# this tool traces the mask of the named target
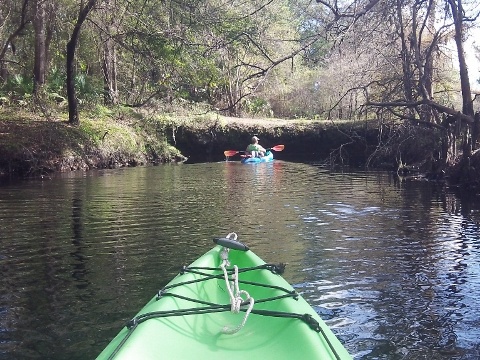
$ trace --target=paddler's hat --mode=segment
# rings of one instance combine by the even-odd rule
[[[251,140],[252,143],[260,140],[257,136],[253,136]]]

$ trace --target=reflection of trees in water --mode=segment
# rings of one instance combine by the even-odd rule
[[[234,231],[238,233],[239,239],[247,244],[267,262],[290,262],[284,275],[288,281],[298,281],[302,265],[301,261],[305,254],[305,248],[299,233],[302,222],[298,217],[295,209],[296,205],[303,207],[308,203],[308,192],[297,190],[301,187],[301,179],[294,187],[290,187],[291,174],[285,174],[285,170],[291,169],[297,165],[276,160],[267,163],[249,164],[242,164],[237,161],[226,162],[223,169],[224,179],[218,179],[226,186],[224,198],[225,202],[221,204],[223,217],[227,216],[231,223],[227,231]],[[299,179],[303,175],[299,173]],[[302,168],[303,164],[297,167]],[[292,261],[294,257],[297,261]]]
[[[341,189],[327,188],[329,203],[318,203],[318,211],[304,214],[308,226],[307,233],[312,242],[307,265],[312,277],[309,282],[322,285],[312,298],[321,306],[332,306],[337,302],[344,305],[338,309],[340,317],[349,315],[342,308],[349,308],[350,314],[356,314],[356,323],[349,325],[359,336],[357,342],[359,349],[365,346],[370,349],[368,359],[387,354],[392,357],[449,359],[462,353],[458,340],[461,336],[473,332],[462,325],[470,317],[478,318],[479,306],[468,299],[470,293],[479,294],[474,281],[480,276],[470,277],[473,269],[477,268],[475,257],[468,249],[477,248],[480,242],[474,233],[478,233],[478,226],[467,219],[463,204],[448,198],[440,187],[418,182],[389,182],[386,176],[375,181],[375,176],[369,176],[365,182],[345,180]],[[445,211],[445,204],[454,201],[455,212]],[[479,206],[470,204],[466,207],[469,213],[478,211]],[[318,233],[318,224],[325,224],[322,233]],[[335,284],[337,278],[344,283]]]
[[[464,204],[464,200],[420,182],[395,182],[387,175],[357,173],[334,174],[319,167],[278,161],[265,169],[223,163],[132,169],[63,182],[32,183],[12,195],[8,210],[13,213],[0,232],[0,268],[5,279],[0,280],[7,294],[0,294],[0,299],[7,309],[0,321],[8,321],[9,336],[26,349],[51,346],[58,353],[70,346],[95,357],[102,346],[97,339],[108,341],[129,318],[169,280],[174,276],[181,265],[186,265],[214,245],[210,238],[233,231],[266,261],[288,263],[285,278],[297,285],[311,303],[329,316],[350,348],[364,350],[367,358],[420,358],[451,359],[459,353],[458,347],[464,334],[473,337],[479,329],[480,259],[477,221],[479,206],[474,201]],[[257,216],[246,213],[248,205],[261,213]],[[471,354],[476,344],[464,348]]]
[[[72,243],[74,250],[69,254],[74,258],[72,274],[73,278],[77,281],[76,286],[79,288],[83,288],[88,286],[89,282],[87,276],[86,263],[87,259],[83,253],[83,246],[85,246],[83,236],[83,217],[82,213],[83,207],[82,194],[74,191],[72,199]]]
[[[454,215],[461,215],[475,223],[478,227],[480,224],[480,197],[473,194],[456,193],[448,192],[444,194],[445,198],[444,205],[443,209],[448,213]]]
[[[403,196],[403,205],[399,210],[404,237],[396,239],[396,243],[392,248],[398,255],[400,245],[403,249],[404,260],[393,259],[401,275],[401,288],[389,286],[385,297],[394,304],[398,304],[399,308],[381,311],[389,321],[391,328],[388,337],[394,339],[397,346],[412,349],[413,343],[419,350],[410,350],[409,356],[424,354],[446,358],[462,352],[457,347],[457,339],[461,330],[457,325],[475,312],[464,299],[471,290],[468,279],[469,247],[478,243],[478,238],[465,235],[466,228],[474,225],[465,219],[466,214],[471,214],[472,202],[468,204],[437,191],[435,187],[411,185],[407,196]],[[406,327],[400,333],[409,335],[400,338],[394,334],[399,323]]]

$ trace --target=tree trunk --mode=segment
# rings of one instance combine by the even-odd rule
[[[104,104],[118,104],[118,96],[117,79],[116,81],[117,74],[116,57],[116,53],[114,43],[111,39],[107,39],[104,43],[104,47],[103,60],[102,66],[104,77]]]
[[[115,43],[112,38],[113,34],[116,29],[115,20],[117,15],[115,5],[113,0],[105,0],[105,5],[103,8],[103,17],[104,26],[106,30],[106,34],[101,33],[100,35],[103,45],[103,54],[102,69],[104,77],[104,102],[106,105],[111,104],[118,104],[117,64]]]
[[[463,33],[464,27],[463,23],[464,15],[464,11],[462,1],[448,0],[452,13],[454,19],[455,31],[454,37],[456,45],[459,64],[460,82],[463,102],[462,113],[469,116],[474,117],[474,111],[471,90],[463,43]],[[475,130],[475,124],[466,124],[468,127],[465,132],[465,136],[463,142],[463,156],[468,158],[476,147],[476,140],[477,134]]]
[[[428,98],[434,100],[434,71],[435,67],[434,60],[434,56],[438,51],[438,41],[436,36],[433,36],[429,45],[424,51],[425,64],[423,77],[424,85]],[[437,6],[437,2],[434,0],[429,3],[428,12],[427,24],[422,32],[423,34],[426,29],[428,34],[435,34],[435,30]],[[424,109],[425,122],[434,122],[438,124],[441,122],[440,118],[434,108],[426,106]]]
[[[461,0],[458,0],[458,6],[455,0],[449,0],[450,5],[454,19],[455,29],[455,37],[454,35],[458,56],[460,77],[463,102],[463,107],[462,111],[464,115],[474,116],[473,104],[470,85],[468,71],[463,44],[463,20],[464,12]]]
[[[79,125],[78,106],[76,97],[74,79],[75,74],[74,71],[75,45],[76,46],[77,39],[72,33],[72,37],[67,44],[67,52],[66,57],[67,65],[66,63],[67,87],[67,94],[69,114],[69,123],[73,125]]]
[[[14,40],[21,35],[26,26],[30,21],[30,19],[28,15],[30,11],[29,8],[29,0],[23,0],[19,23],[17,28],[10,34],[6,40],[0,52],[0,80],[6,81],[8,74],[5,58],[8,51],[11,50],[14,55],[15,53],[15,49]],[[5,14],[2,16],[6,16]]]
[[[46,25],[46,42],[45,46],[46,50],[46,71],[47,77],[49,71],[52,58],[50,50],[50,46],[52,42],[53,37],[56,32],[56,16],[59,6],[58,1],[49,1],[47,8],[46,20],[47,24]]]
[[[34,76],[33,92],[34,96],[38,95],[39,91],[45,83],[46,63],[46,58],[47,54],[46,47],[46,29],[45,25],[46,13],[46,0],[35,0],[35,12],[33,25],[35,32],[35,39],[34,70]]]
[[[69,42],[67,44],[66,64],[67,86],[67,93],[69,113],[69,123],[72,125],[79,125],[78,106],[76,97],[74,80],[75,78],[74,63],[76,46],[82,25],[89,13],[95,5],[97,0],[89,0],[87,4],[80,12]]]
[[[397,1],[397,8],[396,10],[399,22],[397,30],[401,41],[401,53],[400,51],[403,74],[403,91],[406,102],[413,102],[413,89],[411,69],[411,58],[409,50],[407,44],[407,40],[404,30],[403,17],[401,3]],[[408,113],[410,117],[414,116],[412,108],[408,108],[404,110]]]

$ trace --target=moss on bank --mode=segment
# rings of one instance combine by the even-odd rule
[[[480,188],[478,179],[480,175],[480,152],[448,168],[439,164],[438,155],[442,145],[442,133],[438,130],[394,122],[387,124],[371,121],[320,121],[269,119],[244,119],[223,117],[215,114],[169,113],[151,110],[139,112],[129,108],[117,108],[113,110],[102,107],[95,108],[81,114],[79,127],[69,126],[66,114],[44,116],[18,108],[0,108],[0,177],[35,177],[57,172],[110,168],[182,161],[219,161],[224,160],[223,150],[243,150],[253,134],[260,136],[262,145],[269,147],[279,144],[285,145],[285,151],[276,154],[276,158],[297,161],[308,161],[330,165],[377,168],[398,171],[402,165],[402,174],[441,180],[448,175],[450,185],[478,192]]]
[[[260,136],[262,146],[269,147],[279,144],[285,145],[285,151],[276,154],[276,158],[288,160],[316,162],[331,166],[348,166],[360,168],[371,168],[396,170],[400,161],[409,165],[421,163],[426,171],[429,164],[424,160],[431,158],[440,141],[441,133],[417,127],[395,127],[395,124],[382,125],[377,121],[354,120],[350,121],[314,120],[250,119],[228,118],[218,116],[202,120],[201,125],[194,121],[177,122],[174,127],[168,129],[166,134],[172,134],[170,139],[188,157],[195,160],[217,161],[222,159],[224,150],[244,150],[252,135]]]
[[[262,145],[269,147],[279,144],[285,144],[285,151],[275,154],[280,159],[321,162],[331,165],[378,168],[395,170],[399,160],[403,163],[414,164],[429,158],[438,146],[439,134],[416,127],[402,127],[403,132],[395,131],[375,121],[320,121],[269,119],[249,119],[229,118],[210,113],[199,115],[160,112],[146,109],[141,112],[119,107],[113,110],[102,107],[97,107],[81,114],[79,127],[73,127],[68,124],[66,114],[43,116],[14,108],[0,109],[0,175],[22,177],[37,176],[57,172],[142,165],[165,162],[183,161],[188,157],[192,161],[220,161],[225,159],[223,152],[228,149],[241,150],[245,148],[253,134],[260,136]]]
[[[127,109],[123,109],[113,112],[102,109],[103,113],[93,112],[82,114],[80,126],[74,128],[67,123],[65,114],[47,118],[18,109],[0,109],[0,175],[24,177],[43,175],[59,171],[87,170],[98,168],[110,168],[185,160],[179,150],[169,144],[162,130],[158,131],[159,123],[150,121]]]

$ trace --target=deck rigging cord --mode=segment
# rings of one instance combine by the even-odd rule
[[[238,326],[234,327],[224,326],[221,333],[230,334],[234,334],[243,328],[253,308],[255,301],[246,290],[240,290],[239,283],[239,273],[237,264],[233,266],[234,271],[232,275],[233,281],[230,281],[229,274],[227,267],[231,265],[228,259],[229,248],[224,247],[220,254],[222,261],[220,268],[222,269],[227,289],[229,294],[231,309],[231,313],[239,313],[242,305],[246,302],[249,304],[242,321]],[[226,237],[229,238],[230,234]],[[235,241],[236,239],[236,233],[235,235]]]
[[[269,302],[290,297],[296,300],[299,296],[297,292],[279,286],[249,281],[239,280],[239,274],[251,271],[268,270],[275,274],[282,274],[285,268],[285,264],[267,264],[251,267],[239,268],[235,264],[231,268],[228,256],[230,249],[224,245],[220,252],[221,262],[220,267],[183,267],[179,274],[192,273],[199,276],[199,278],[164,286],[157,294],[156,301],[166,297],[173,297],[206,306],[152,312],[141,314],[128,321],[126,325],[129,331],[108,358],[113,359],[135,329],[142,323],[150,319],[180,316],[225,312],[231,311],[233,313],[245,312],[243,319],[237,326],[224,326],[220,331],[225,334],[234,334],[243,328],[250,314],[282,318],[288,318],[301,320],[313,330],[321,334],[337,359],[341,358],[316,319],[309,314],[301,314],[269,310],[254,309],[254,304]],[[175,288],[216,279],[224,279],[229,296],[230,304],[218,304],[177,294],[170,291]],[[282,294],[261,299],[253,299],[247,291],[240,289],[240,284],[245,284],[279,290]],[[225,239],[229,241],[236,241],[237,237],[236,233],[229,233]],[[220,273],[211,273],[215,271]]]

